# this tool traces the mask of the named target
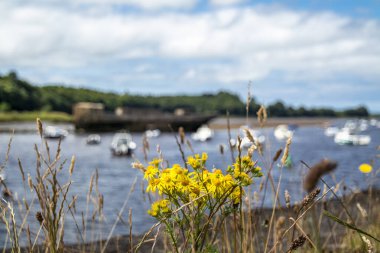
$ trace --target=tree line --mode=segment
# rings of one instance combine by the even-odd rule
[[[182,108],[190,112],[201,113],[209,113],[221,115],[225,115],[227,110],[232,115],[245,115],[246,111],[246,104],[240,99],[238,95],[228,92],[222,91],[215,94],[191,95],[161,96],[150,96],[134,95],[126,93],[120,94],[109,92],[102,92],[90,89],[69,87],[53,85],[45,86],[35,86],[23,80],[20,80],[15,72],[10,72],[9,74],[0,76],[0,111],[4,112],[11,111],[55,111],[71,113],[73,105],[78,102],[96,102],[103,103],[106,109],[111,111],[120,106],[143,108],[152,108],[159,109],[163,111],[172,112],[177,108]],[[349,117],[368,117],[369,113],[366,107],[362,106],[341,111],[336,111],[330,108],[311,108],[286,106],[283,102],[279,101],[267,106],[268,115],[272,117],[334,117],[338,116]],[[250,103],[250,112],[256,112],[260,106],[253,98]]]

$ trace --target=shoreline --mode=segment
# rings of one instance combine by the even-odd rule
[[[333,122],[339,120],[347,120],[351,118],[344,118],[334,117],[330,118],[322,117],[302,117],[296,118],[292,117],[284,118],[268,118],[263,128],[274,127],[281,124],[292,124],[300,126],[328,126]],[[35,120],[30,120],[28,121],[0,121],[0,133],[8,133],[14,130],[16,134],[17,133],[27,133],[36,131],[35,124]],[[227,129],[227,117],[218,117],[209,121],[208,126],[213,129]],[[71,132],[75,132],[75,127],[71,122],[59,121],[54,121],[46,120],[42,122],[46,125],[50,124],[62,127]],[[247,124],[246,117],[230,117],[230,129],[236,129]],[[260,126],[256,118],[250,117],[248,120],[248,124],[252,127],[259,128]]]
[[[300,126],[323,126],[330,125],[332,121],[343,120],[347,120],[351,118],[327,117],[276,117],[274,118],[268,118],[263,127],[264,128],[273,127],[277,126],[281,124],[289,125],[290,124]],[[210,121],[209,124],[210,128],[217,129],[227,129],[227,117],[219,117]],[[233,129],[239,128],[243,125],[247,125],[247,121],[245,117],[230,117],[230,128]],[[255,128],[260,128],[260,125],[256,118],[257,117],[248,117],[248,125]]]

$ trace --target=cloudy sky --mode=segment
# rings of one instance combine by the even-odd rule
[[[296,106],[331,106],[337,108],[351,107],[361,104],[366,105],[373,112],[380,112],[380,1],[293,0],[275,1],[230,0],[25,0],[0,0],[0,75],[16,69],[20,77],[40,85],[53,83],[92,88],[106,91],[127,92],[138,94],[196,94],[226,90],[245,96],[248,82],[252,80],[252,93],[262,103],[267,104],[279,99]]]

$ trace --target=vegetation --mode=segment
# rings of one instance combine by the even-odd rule
[[[33,121],[37,118],[39,118],[44,121],[55,122],[71,122],[73,117],[69,114],[64,112],[60,112],[34,111],[24,111],[20,112],[14,111],[10,111],[12,112],[0,112],[0,122],[22,121]]]
[[[78,102],[99,102],[104,104],[107,110],[113,110],[119,106],[123,106],[144,108],[156,108],[165,111],[173,112],[177,108],[184,108],[191,112],[204,113],[209,113],[225,115],[227,109],[231,115],[245,115],[245,105],[237,95],[223,91],[216,94],[207,94],[196,96],[181,95],[173,96],[141,96],[129,94],[119,94],[107,92],[102,92],[89,89],[58,86],[34,86],[27,82],[19,79],[16,73],[12,72],[7,75],[0,76],[0,111],[4,112],[15,111],[54,111],[71,113],[73,105]],[[268,114],[273,117],[333,117],[337,116],[352,117],[367,117],[369,114],[368,110],[362,106],[338,112],[328,108],[308,109],[303,107],[295,108],[286,105],[280,101],[268,106]],[[259,107],[254,98],[250,104],[250,111],[257,111]]]
[[[202,252],[208,248],[212,248],[219,235],[220,231],[219,227],[229,215],[241,213],[242,201],[244,193],[244,189],[253,183],[253,178],[262,177],[261,168],[255,165],[251,158],[252,154],[237,158],[235,163],[224,173],[219,169],[214,169],[211,171],[206,168],[207,154],[203,153],[201,156],[197,154],[189,157],[183,167],[179,164],[175,164],[171,167],[167,168],[162,166],[163,159],[155,159],[146,168],[139,166],[144,172],[144,177],[148,182],[147,192],[157,192],[163,198],[153,203],[151,209],[147,212],[165,225],[171,240],[173,247],[173,252],[180,252],[180,249],[191,249],[192,252]]]
[[[231,155],[232,165],[221,169],[208,169],[206,163],[208,158],[206,153],[190,156],[185,160],[184,151],[193,153],[191,145],[181,134],[181,142],[176,141],[184,163],[170,165],[158,147],[159,157],[145,165],[137,161],[131,166],[143,171],[144,177],[148,182],[147,190],[149,199],[156,198],[148,213],[157,219],[157,223],[140,238],[132,237],[132,213],[130,209],[128,222],[121,219],[129,198],[128,195],[106,240],[102,240],[102,232],[96,230],[105,219],[103,212],[104,200],[97,183],[99,178],[97,172],[93,174],[90,180],[88,192],[80,196],[72,196],[70,190],[76,161],[74,155],[69,164],[61,159],[60,141],[55,153],[51,153],[48,142],[41,141],[40,145],[35,145],[36,161],[34,178],[24,169],[19,159],[20,180],[24,186],[24,194],[33,194],[31,200],[16,193],[13,197],[5,182],[0,180],[5,193],[0,202],[0,226],[5,226],[0,231],[6,231],[6,246],[10,252],[113,252],[120,250],[130,252],[285,252],[300,250],[304,252],[374,252],[379,249],[379,205],[377,193],[369,187],[368,193],[357,196],[345,194],[353,190],[342,182],[330,186],[322,178],[336,167],[325,161],[310,168],[304,164],[314,176],[306,176],[305,180],[309,192],[301,202],[295,204],[288,192],[280,193],[282,172],[291,148],[291,137],[285,145],[284,150],[280,149],[275,154],[261,148],[257,142],[245,151],[240,146],[242,140],[238,138],[237,153],[231,148],[231,154],[220,151],[226,161]],[[124,232],[130,234],[123,240],[128,242],[124,248],[119,248],[119,238],[113,241],[116,245],[116,251],[112,244],[113,228],[119,219],[130,228]],[[71,217],[78,235],[78,245],[71,246],[65,245],[65,220]],[[266,111],[262,106],[258,118],[261,125],[265,125]],[[78,198],[86,199],[87,206],[83,210],[75,206]],[[273,199],[272,208],[266,209],[262,207],[266,197]],[[0,173],[5,169],[11,145],[10,141],[5,159],[0,168]],[[366,165],[365,173],[374,178],[378,171],[374,171]],[[37,120],[37,128],[42,139],[43,129],[41,121]],[[259,189],[255,194],[250,187],[254,182],[260,185]],[[262,168],[257,166],[257,160],[267,161]],[[278,172],[279,177],[274,179],[271,174],[275,168]],[[317,182],[323,183],[325,189],[315,188]],[[253,143],[253,138],[247,130],[246,135]],[[129,191],[134,191],[137,177]],[[144,145],[144,152],[149,151],[148,145]],[[98,240],[85,243],[89,238]],[[30,222],[33,217],[37,227]]]

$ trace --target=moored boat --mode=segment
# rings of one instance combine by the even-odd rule
[[[134,149],[135,151],[136,147],[136,143],[132,141],[132,136],[128,133],[116,133],[113,138],[111,145],[111,151],[113,155],[120,156],[127,155],[131,155]]]
[[[241,146],[243,148],[250,148],[252,145],[257,144],[263,145],[264,144],[266,139],[265,137],[260,131],[254,130],[245,125],[244,125],[240,127],[240,134],[245,137],[242,137]],[[252,136],[254,140],[254,142],[252,142],[250,138],[247,136],[248,134]]]
[[[161,135],[161,131],[158,129],[155,129],[151,130],[146,130],[145,132],[145,136],[148,138],[156,138],[160,136]]]
[[[95,145],[100,144],[101,140],[101,138],[99,134],[92,134],[88,136],[86,140],[86,143],[89,145]]]
[[[338,127],[329,127],[325,129],[324,134],[329,137],[333,137],[334,136],[340,131]]]
[[[214,134],[214,131],[207,126],[204,125],[197,129],[197,131],[191,135],[191,138],[195,141],[199,141],[204,142],[209,140],[213,138]]]
[[[65,138],[68,134],[68,131],[58,127],[52,126],[48,126],[44,129],[43,134],[44,138],[55,139],[61,139]]]
[[[274,131],[274,136],[279,140],[283,140],[288,139],[288,138],[293,136],[294,128],[289,127],[288,125],[283,125],[281,124],[276,127]]]
[[[335,143],[339,144],[340,145],[368,145],[371,141],[371,137],[368,135],[359,135],[354,133],[348,128],[344,128],[336,134],[334,139]]]

